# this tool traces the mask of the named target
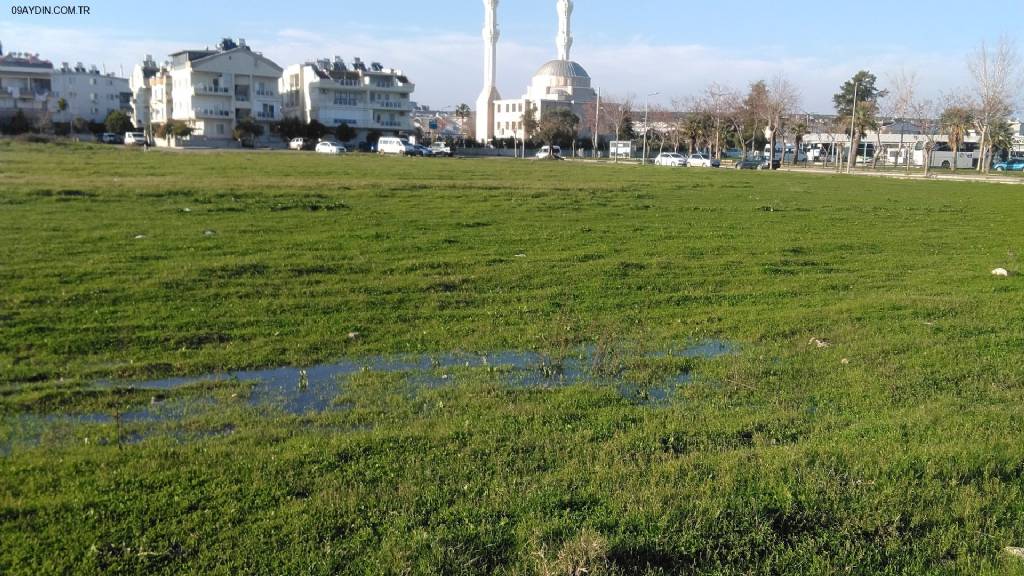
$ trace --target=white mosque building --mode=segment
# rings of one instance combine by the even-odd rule
[[[500,35],[497,19],[498,0],[483,0],[485,8],[484,43],[484,86],[476,107],[476,133],[478,141],[485,143],[494,138],[524,138],[523,115],[528,105],[532,106],[537,120],[550,110],[565,108],[572,110],[581,120],[587,117],[585,111],[595,106],[597,95],[591,84],[591,77],[580,64],[571,60],[570,55],[573,40],[571,32],[572,0],[556,0],[559,28],[556,40],[558,58],[545,63],[534,75],[526,93],[519,99],[501,99],[495,83],[497,43]],[[579,128],[580,137],[591,136],[593,127],[582,121]]]

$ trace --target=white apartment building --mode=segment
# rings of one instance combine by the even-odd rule
[[[156,73],[150,80],[151,90],[149,112],[152,125],[174,119],[188,122],[193,128],[193,134],[185,144],[219,146],[234,145],[233,132],[239,120],[250,118],[263,125],[264,131],[261,141],[271,143],[270,124],[282,119],[281,108],[282,102],[278,87],[283,69],[272,61],[251,49],[240,39],[237,44],[227,38],[213,50],[186,50],[171,54],[166,70]]]
[[[15,115],[19,109],[30,119],[34,121],[44,116],[49,110],[49,100],[52,84],[53,66],[51,62],[40,59],[38,55],[18,53],[3,54],[0,49],[0,118],[8,118]]]
[[[95,65],[88,69],[80,62],[73,67],[63,62],[61,68],[53,70],[51,104],[52,121],[69,123],[78,118],[93,122],[103,123],[112,111],[132,112],[128,79],[116,77],[112,74],[102,74]]]
[[[279,86],[283,95],[284,115],[308,122],[315,120],[331,128],[346,124],[355,130],[355,141],[366,141],[371,133],[379,135],[399,135],[411,133],[414,129],[413,120],[414,103],[411,99],[415,86],[401,70],[385,68],[377,62],[366,65],[357,57],[349,67],[339,57],[332,61],[327,59],[289,66],[285,71]]]
[[[151,126],[150,103],[152,95],[151,81],[156,76],[160,69],[151,55],[146,55],[143,62],[134,66],[129,82],[129,87],[131,94],[132,122],[138,128],[147,129]]]

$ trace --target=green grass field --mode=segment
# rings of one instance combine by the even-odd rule
[[[1024,250],[1024,189],[983,183],[908,182],[854,177],[500,160],[341,158],[299,153],[179,153],[70,145],[0,145],[0,574],[1024,574],[1024,562],[1002,552],[1024,540],[1024,276],[991,277],[993,267],[1022,271],[1017,254]],[[147,389],[147,379],[391,357],[432,359],[426,369],[360,370],[333,384],[327,409],[301,412],[254,400],[258,381],[214,379],[168,390]],[[544,383],[512,385],[504,368],[446,364],[435,357],[503,354],[543,358]],[[724,342],[733,352],[716,357],[672,353],[707,342]],[[547,385],[570,361],[583,365],[585,376],[564,385]],[[163,406],[169,416],[151,421],[130,416]],[[689,378],[666,393],[664,383],[682,372]]]

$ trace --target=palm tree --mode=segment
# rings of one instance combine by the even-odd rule
[[[804,135],[809,131],[807,124],[803,120],[798,120],[792,129],[794,136],[794,154],[793,163],[795,166],[798,162],[802,143]]]
[[[951,171],[956,171],[957,158],[956,154],[960,149],[971,127],[974,123],[974,116],[973,112],[969,107],[960,105],[952,105],[944,110],[940,118],[940,123],[948,135],[949,145],[954,154],[950,167]]]

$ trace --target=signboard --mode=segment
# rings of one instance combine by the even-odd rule
[[[609,156],[612,158],[632,158],[635,149],[632,141],[611,141],[609,144]]]

